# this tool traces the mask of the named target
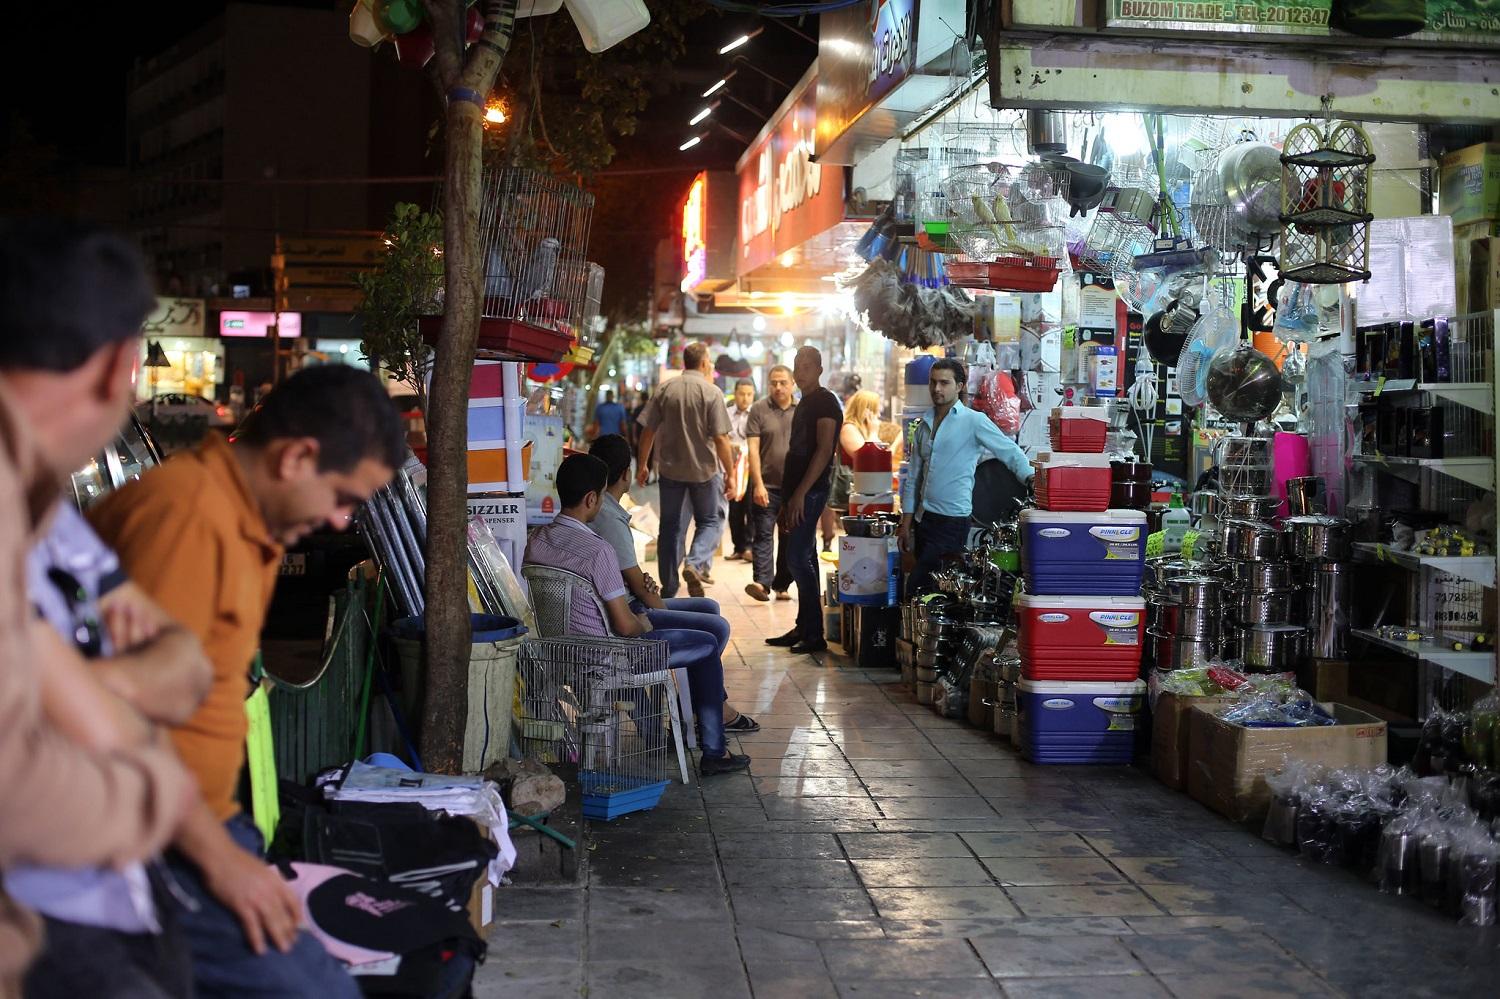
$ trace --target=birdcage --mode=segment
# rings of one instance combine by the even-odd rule
[[[1279,267],[1283,278],[1308,283],[1338,284],[1369,279],[1369,224],[1374,218],[1368,210],[1371,166],[1376,159],[1366,132],[1354,122],[1327,123],[1323,128],[1309,122],[1298,125],[1290,131],[1282,149],[1281,240]]]
[[[583,257],[588,241],[594,202],[593,195],[558,178],[533,170],[508,168],[483,171],[478,225],[483,276],[478,356],[506,360],[558,361],[587,321],[590,269]],[[431,316],[421,322],[422,336],[434,343],[442,320]]]
[[[585,817],[602,821],[656,806],[669,782],[674,759],[673,708],[675,694],[668,668],[667,642],[590,637],[526,640],[521,649],[517,666],[520,689],[519,738],[523,755],[552,763],[577,764]]]

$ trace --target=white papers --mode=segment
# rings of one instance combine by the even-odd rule
[[[1376,220],[1371,223],[1369,264],[1372,277],[1367,283],[1353,285],[1357,301],[1357,322],[1360,327],[1386,322],[1417,321],[1436,316],[1453,316],[1456,312],[1456,299],[1452,221],[1449,216],[1438,215]]]

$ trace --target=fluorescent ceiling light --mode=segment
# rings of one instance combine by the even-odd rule
[[[689,122],[690,126],[695,126],[707,118],[712,114],[713,108],[708,106],[699,111]]]
[[[727,44],[719,50],[719,54],[723,55],[728,53],[747,44],[752,39],[750,35],[746,34],[738,37]]]
[[[698,135],[691,138],[681,145],[679,147],[679,151],[685,151],[699,144],[702,140],[702,136]]]
[[[728,82],[728,77],[720,79],[700,96],[707,98],[726,86]]]

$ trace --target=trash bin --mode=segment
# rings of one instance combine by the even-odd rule
[[[527,629],[516,619],[504,616],[471,614],[472,640],[468,672],[467,711],[464,732],[462,769],[467,773],[477,773],[509,755],[518,653]],[[395,621],[391,632],[401,661],[403,709],[410,715],[422,686],[422,644],[426,632],[423,618],[409,617]]]

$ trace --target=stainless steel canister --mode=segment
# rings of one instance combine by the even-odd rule
[[[1322,515],[1287,517],[1283,523],[1283,529],[1286,535],[1286,548],[1290,555],[1299,559],[1319,559],[1331,561],[1342,561],[1347,559],[1349,551],[1349,523],[1342,518]]]
[[[1316,658],[1340,659],[1344,657],[1349,623],[1349,577],[1344,563],[1324,562],[1315,565],[1310,574],[1310,654]]]
[[[1306,629],[1300,626],[1284,624],[1252,624],[1239,629],[1241,659],[1249,669],[1262,672],[1283,672],[1295,670],[1305,655]]]
[[[1266,624],[1285,624],[1294,622],[1297,592],[1294,588],[1264,591],[1244,591],[1237,594],[1235,601],[1235,618],[1240,625]]]
[[[1224,552],[1230,559],[1246,561],[1274,561],[1280,558],[1282,550],[1282,539],[1280,531],[1272,524],[1259,521],[1239,519],[1224,522],[1223,527]]]
[[[1293,566],[1288,563],[1264,561],[1234,561],[1229,564],[1232,581],[1237,589],[1248,592],[1260,592],[1291,589],[1297,582]]]

